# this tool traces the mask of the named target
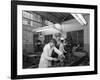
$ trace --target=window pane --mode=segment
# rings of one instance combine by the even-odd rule
[[[82,47],[84,46],[84,33],[83,32],[85,31],[81,30],[79,31],[78,32],[78,40],[79,42]]]
[[[23,19],[22,22],[24,25],[29,25],[29,21],[27,19]]]
[[[78,38],[77,40],[78,37],[77,36],[77,31],[72,31],[72,37],[73,43],[77,43]]]
[[[33,14],[30,14],[30,19],[33,20],[34,18],[33,19]]]
[[[23,17],[31,19],[31,14],[29,12],[23,11]]]
[[[34,24],[33,21],[30,21],[30,25],[32,28]]]

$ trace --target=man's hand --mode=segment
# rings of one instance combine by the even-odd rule
[[[58,59],[57,58],[53,58],[53,61],[58,61]]]
[[[65,56],[62,54],[58,56],[58,58],[60,61],[65,59]]]

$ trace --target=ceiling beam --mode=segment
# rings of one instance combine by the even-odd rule
[[[71,16],[70,13],[63,13],[57,12],[59,13],[55,12],[49,12],[35,11],[26,11],[32,14],[33,13],[37,14],[44,18],[44,19],[48,19],[47,20],[52,22],[55,23],[62,23],[62,20],[63,22],[66,18],[66,20],[71,19],[73,19],[69,17]]]
[[[37,11],[32,13],[36,13],[41,16],[50,21],[54,23],[59,23],[60,21],[60,20],[52,15],[45,12],[39,12]]]
[[[55,14],[57,13],[48,13],[51,15],[60,20],[62,18],[60,17],[59,17]]]

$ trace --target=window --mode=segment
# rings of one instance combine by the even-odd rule
[[[23,13],[22,17],[23,15],[23,17],[22,21],[24,25],[27,25],[29,27],[34,27],[32,28],[36,27],[34,28],[38,27],[42,27],[43,25],[42,17],[40,15],[30,12],[23,11],[22,15]]]
[[[84,47],[84,31],[83,30],[79,30],[77,31],[67,32],[67,38],[72,40],[72,42],[76,44],[79,43],[81,47]]]
[[[30,26],[30,21],[27,19],[23,18],[22,23],[23,24],[28,26],[29,24]]]
[[[47,43],[51,40],[53,36],[51,35],[45,35],[45,41],[43,42]]]

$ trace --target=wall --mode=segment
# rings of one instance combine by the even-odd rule
[[[90,39],[89,41],[90,37],[89,34],[90,36],[89,32],[90,33],[89,29],[90,27],[90,21],[88,16],[85,16],[86,21],[88,21],[88,23],[85,27],[84,25],[84,50],[88,51],[89,53],[89,47]]]
[[[27,31],[23,30],[23,50],[28,53],[33,53],[34,49],[33,44],[33,33],[30,31],[29,31],[25,30]]]

